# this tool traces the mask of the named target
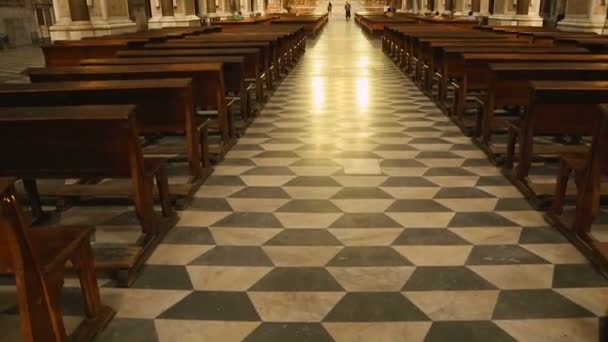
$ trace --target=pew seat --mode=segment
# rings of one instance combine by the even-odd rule
[[[40,193],[38,186],[39,180],[79,180],[74,183],[57,185],[62,191],[54,194],[47,193],[48,197],[77,202],[78,198],[101,197],[122,197],[132,203],[141,226],[141,235],[133,244],[96,244],[96,268],[115,277],[119,286],[127,286],[131,284],[143,264],[177,219],[170,202],[165,158],[143,158],[135,120],[136,107],[132,105],[100,106],[13,107],[4,107],[0,113],[0,153],[5,160],[0,166],[0,176],[22,178],[34,216],[43,217]],[[159,195],[162,212],[162,218],[155,212],[153,197],[155,185]],[[105,179],[124,179],[117,188],[108,188]]]
[[[547,221],[558,228],[591,262],[595,264],[604,275],[608,275],[608,242],[597,240],[593,234],[593,225],[600,212],[601,199],[602,195],[606,195],[607,185],[604,180],[608,173],[608,104],[598,105],[599,121],[594,130],[592,143],[587,151],[579,153],[560,153],[560,166],[557,176],[557,185],[555,189],[555,199],[551,207],[545,215]],[[569,181],[572,177],[576,196],[574,215],[565,215],[564,211]]]
[[[115,311],[101,302],[94,266],[94,259],[90,241],[95,228],[88,226],[30,227],[27,219],[17,200],[14,187],[14,178],[0,178],[0,274],[10,274],[16,277],[19,314],[21,319],[22,335],[25,342],[62,342],[73,341],[77,342],[92,341],[95,336],[106,327],[115,315]],[[75,269],[79,277],[84,304],[85,317],[72,334],[67,336],[63,321],[61,309],[61,291],[68,262]]]

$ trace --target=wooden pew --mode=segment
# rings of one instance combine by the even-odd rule
[[[77,341],[92,341],[95,336],[105,328],[115,315],[115,311],[101,302],[94,266],[93,252],[89,241],[94,231],[94,227],[86,226],[39,227],[30,228],[24,213],[17,200],[12,178],[0,178],[0,274],[10,274],[16,277],[19,314],[21,318],[21,328],[23,341],[30,342],[54,341],[58,342]],[[84,299],[84,312],[86,317],[68,338],[64,326],[61,307],[61,295],[66,265],[69,260],[77,271],[80,281],[82,295]]]
[[[191,40],[171,40],[165,43],[147,44],[144,47],[148,49],[158,50],[163,49],[209,49],[250,48],[259,49],[263,65],[263,73],[259,76],[266,81],[265,84],[269,91],[274,89],[273,81],[278,79],[278,75],[275,75],[275,71],[278,66],[277,66],[272,54],[271,46],[271,42],[210,42]]]
[[[302,25],[305,31],[309,37],[314,37],[318,35],[318,34],[328,21],[328,13],[321,15],[307,15],[294,17],[290,16],[281,16],[280,18],[272,19],[271,22],[271,26],[296,25]]]
[[[120,39],[143,38],[149,39],[150,42],[161,42],[170,39],[183,38],[189,36],[193,36],[213,33],[216,32],[221,32],[221,28],[216,26],[206,27],[205,25],[200,27],[168,27],[160,29],[155,29],[104,36],[86,37],[82,40],[92,40],[96,41],[110,39]]]
[[[157,64],[176,64],[183,63],[187,64],[200,63],[222,63],[225,85],[227,93],[227,100],[238,98],[240,103],[240,112],[242,120],[247,124],[251,122],[251,117],[257,114],[251,104],[249,96],[249,91],[253,89],[253,86],[247,87],[245,83],[245,73],[244,64],[245,58],[241,56],[210,56],[208,57],[180,57],[122,58],[111,58],[87,59],[81,60],[81,65],[86,66],[134,65]]]
[[[23,179],[34,213],[42,213],[36,179],[85,179],[96,178],[129,179],[127,183],[110,184],[104,183],[95,185],[83,183],[64,185],[49,184],[46,189],[40,188],[45,193],[54,193],[59,197],[126,197],[132,200],[142,228],[142,235],[136,244],[123,246],[96,244],[95,268],[111,272],[121,286],[129,286],[139,269],[169,229],[175,224],[176,216],[171,206],[168,191],[168,182],[165,168],[166,160],[162,158],[143,158],[135,118],[136,107],[132,105],[116,105],[112,106],[33,107],[3,108],[0,114],[0,145],[3,162],[0,166],[0,176],[19,177]],[[153,200],[154,180],[158,189],[162,210],[163,220],[155,214]]]
[[[226,44],[233,43],[270,43],[269,51],[267,47],[259,47],[261,55],[261,60],[265,63],[264,66],[269,67],[276,66],[273,75],[274,79],[279,79],[282,72],[287,73],[291,64],[292,66],[304,52],[305,40],[292,31],[287,31],[283,32],[262,32],[255,34],[244,32],[234,32],[192,37],[188,37],[178,42],[182,43],[193,42],[202,43],[222,43]],[[264,70],[264,72],[269,72],[269,70]]]
[[[495,63],[489,64],[490,71],[487,75],[487,80],[485,81],[488,85],[487,91],[482,98],[483,106],[481,116],[477,118],[477,125],[481,132],[474,135],[474,140],[480,148],[486,152],[490,160],[494,161],[506,153],[506,146],[496,145],[491,142],[492,133],[497,129],[507,127],[496,122],[495,117],[495,109],[506,107],[520,107],[525,108],[530,102],[530,93],[527,82],[534,80],[608,80],[608,63],[555,63],[525,62],[523,63]],[[510,168],[514,156],[511,156],[505,167]],[[546,153],[555,154],[549,149]]]
[[[417,20],[403,16],[396,15],[398,16],[389,17],[381,13],[373,13],[375,14],[356,15],[356,21],[364,30],[364,31],[373,36],[376,36],[382,34],[386,25],[392,25],[397,24],[401,25],[406,24],[415,24]]]
[[[221,27],[225,30],[226,29],[232,29],[238,27],[244,26],[251,27],[255,27],[261,24],[267,24],[271,19],[279,18],[275,15],[266,15],[264,16],[248,17],[241,20],[235,20],[227,19],[215,21],[213,24]]]
[[[511,123],[510,131],[511,139],[508,149],[508,157],[515,148],[514,138],[518,138],[518,162],[514,170],[504,169],[503,173],[528,199],[536,208],[545,208],[548,200],[555,193],[552,184],[538,184],[529,179],[529,174],[535,152],[534,137],[541,136],[569,135],[580,136],[591,136],[597,124],[598,115],[597,104],[608,102],[608,81],[531,81],[528,89],[530,89],[529,104],[522,119]]]
[[[255,82],[256,99],[259,105],[265,102],[264,90],[262,74],[263,68],[259,49],[244,49],[239,49],[179,49],[157,50],[129,50],[119,51],[115,56],[121,58],[146,58],[155,57],[159,58],[174,57],[200,57],[223,56],[245,56],[245,71],[247,79],[246,82]]]
[[[194,116],[195,106],[191,79],[163,79],[161,83],[156,80],[113,80],[58,82],[23,84],[10,84],[0,85],[0,107],[39,106],[106,104],[135,104],[139,106],[135,118],[138,132],[145,137],[156,136],[168,133],[179,133],[185,135],[185,142],[183,146],[152,145],[145,148],[144,153],[151,155],[186,155],[190,177],[186,183],[171,184],[171,196],[181,203],[187,203],[213,170],[209,160],[207,134],[208,120]]]
[[[442,74],[445,79],[452,79],[459,80],[455,84],[456,100],[454,112],[458,115],[464,111],[464,101],[470,85],[469,82],[476,82],[475,89],[487,89],[488,85],[487,81],[490,74],[489,64],[494,63],[522,63],[559,62],[572,63],[576,62],[593,63],[608,63],[608,55],[599,55],[580,53],[487,53],[473,53],[461,52],[457,50],[455,54],[459,57],[455,59],[444,57],[442,61]],[[447,92],[447,84],[442,86],[444,88],[442,97],[439,98],[440,105],[445,106],[445,95]],[[460,104],[456,101],[463,99]]]
[[[420,22],[436,24],[442,24],[449,25],[453,27],[458,27],[465,28],[471,30],[480,23],[476,20],[471,20],[463,18],[459,18],[455,17],[456,18],[438,17],[431,17],[422,15],[410,16],[414,18]]]
[[[219,34],[215,34],[193,37],[186,37],[185,40],[192,40],[210,42],[271,42],[273,51],[278,51],[280,57],[285,59],[285,65],[294,61],[305,52],[306,40],[306,35],[302,26],[297,25],[289,27],[282,26],[280,29],[265,28],[267,29],[258,29],[254,32],[242,30],[232,30],[228,32],[223,32]]]
[[[555,39],[566,37],[581,37],[579,38],[594,37],[598,35],[590,32],[577,32],[555,31],[551,32],[543,31],[518,31],[518,36],[528,39],[532,42],[539,44],[552,45],[554,44]]]
[[[546,47],[523,43],[509,40],[504,42],[481,43],[473,42],[432,43],[432,45],[427,53],[426,57],[428,68],[428,81],[424,85],[427,92],[431,93],[435,75],[438,81],[437,97],[442,105],[445,98],[448,78],[444,79],[443,70],[444,63],[448,70],[456,70],[460,67],[464,69],[461,65],[461,54],[466,53],[499,53],[503,52],[508,53],[533,54],[562,53],[587,53],[588,51],[584,49],[575,47]]]
[[[52,44],[46,44],[41,46],[45,60],[46,67],[63,66],[71,66],[78,65],[81,59],[90,58],[104,58],[113,57],[118,51],[127,49],[133,47],[142,46],[150,40],[146,38],[131,38],[127,39],[112,39],[95,41],[91,40],[65,41],[57,41]]]
[[[593,140],[588,151],[581,153],[560,154],[560,167],[557,177],[557,184],[555,192],[555,199],[551,208],[545,215],[546,220],[557,228],[593,263],[597,266],[604,275],[608,274],[608,243],[600,241],[592,235],[592,226],[600,211],[600,197],[604,188],[602,181],[608,170],[608,105],[602,104],[597,109],[598,115],[597,124],[593,130]],[[576,188],[576,206],[573,218],[564,217],[563,210],[568,186],[568,182],[571,177]]]
[[[196,112],[214,118],[209,127],[217,127],[222,141],[217,149],[212,151],[220,159],[234,144],[236,140],[232,118],[229,108],[230,104],[225,98],[225,90],[222,63],[200,63],[198,64],[166,64],[144,65],[102,66],[78,66],[47,68],[30,68],[26,70],[32,82],[76,81],[81,80],[109,80],[142,79],[185,78],[192,78],[195,104],[204,112]]]
[[[510,37],[493,34],[470,32],[455,31],[441,32],[432,32],[411,32],[407,34],[407,39],[404,43],[404,49],[406,56],[410,56],[408,60],[406,57],[407,63],[406,71],[408,74],[413,71],[417,61],[418,52],[420,48],[420,40],[426,38],[457,38],[463,40],[468,40],[472,41],[485,38],[492,38],[498,40],[506,40]]]
[[[582,37],[572,37],[569,36],[565,37],[554,38],[554,44],[558,46],[576,46],[588,49],[590,51],[593,53],[608,53],[608,36],[588,37],[580,38]]]
[[[71,66],[78,65],[81,59],[90,58],[106,58],[113,57],[116,52],[124,49],[141,47],[148,42],[161,42],[171,38],[182,38],[191,35],[200,35],[206,33],[216,32],[218,28],[208,27],[194,27],[190,28],[168,28],[157,30],[151,30],[132,33],[99,37],[90,37],[80,40],[63,40],[55,41],[51,44],[44,44],[42,48],[45,58],[46,66]]]

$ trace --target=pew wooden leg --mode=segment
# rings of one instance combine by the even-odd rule
[[[203,124],[199,125],[198,130],[199,143],[201,152],[200,157],[201,158],[200,163],[203,168],[207,168],[211,167],[209,148],[208,129],[209,122],[207,119]]]
[[[259,104],[262,104],[264,101],[263,87],[263,83],[261,82],[260,78],[256,78],[256,99]]]
[[[171,204],[169,188],[167,172],[166,173],[166,168],[164,165],[158,169],[155,175],[159,196],[163,216],[168,217],[174,215],[174,212]]]
[[[517,132],[515,128],[509,126],[508,133],[507,149],[506,152],[505,161],[503,167],[504,170],[512,170],[514,163],[515,154],[515,150],[517,138]]]
[[[152,175],[143,175],[139,181],[136,177],[133,181],[141,189],[134,189],[134,194],[133,199],[136,212],[142,226],[142,230],[145,235],[152,236],[157,235],[158,231],[156,216],[153,207],[153,180]]]
[[[532,159],[534,138],[533,133],[531,128],[527,127],[519,133],[519,161],[516,170],[516,178],[523,182],[528,176],[532,162],[531,157]]]
[[[563,207],[565,200],[567,188],[568,181],[572,172],[572,168],[563,160],[564,159],[560,160],[560,164],[556,182],[555,194],[555,198],[552,205],[551,210],[555,215],[561,215],[563,211]]]
[[[454,94],[452,110],[450,114],[449,112],[450,117],[451,115],[455,115],[457,114],[460,107],[459,101],[461,100],[460,95],[460,88],[456,86],[455,86],[454,90]]]
[[[24,188],[27,193],[32,211],[32,215],[34,218],[34,220],[41,218],[44,214],[41,203],[36,181],[35,179],[23,179]]]
[[[16,273],[17,283],[22,284],[22,288],[18,290],[18,305],[21,317],[22,335],[26,342],[51,341],[63,342],[67,340],[59,308],[55,307],[56,302],[51,299],[52,295],[59,292],[49,289],[47,280],[39,276],[42,273],[26,268]]]
[[[591,227],[600,210],[600,187],[599,187],[601,176],[599,175],[592,175],[598,170],[592,170],[588,175],[584,172],[575,172],[575,179],[577,186],[578,192],[575,217],[572,225],[577,235],[582,236],[586,236],[591,231]]]
[[[96,317],[101,310],[102,306],[98,284],[94,271],[95,267],[93,253],[90,244],[82,244],[82,245],[75,254],[71,261],[77,268],[85,307],[84,307],[87,318],[92,319]]]
[[[247,95],[245,84],[244,86],[244,82],[239,95],[240,101],[240,105],[241,117],[245,120],[250,120],[251,116],[248,100],[248,93]]]

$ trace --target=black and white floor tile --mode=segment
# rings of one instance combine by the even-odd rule
[[[181,220],[156,251],[131,289],[119,289],[102,281],[102,299],[118,311],[117,317],[97,341],[362,341],[597,341],[599,320],[608,310],[608,281],[595,272],[580,253],[544,221],[475,146],[383,55],[377,41],[369,40],[353,22],[346,23],[336,15],[316,42],[312,40],[302,61],[279,86],[262,113],[197,194],[191,207],[180,213]],[[10,299],[11,285],[0,287],[0,331],[13,331],[18,319]],[[67,290],[65,311],[70,325],[79,312],[77,289]],[[120,213],[118,220],[98,213],[95,219],[105,225],[132,225],[132,214]],[[87,210],[72,215],[77,220],[90,220],[97,213]]]

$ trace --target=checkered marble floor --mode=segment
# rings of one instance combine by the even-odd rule
[[[21,47],[0,50],[0,83],[19,83],[28,82],[28,77],[21,74],[23,70],[29,67],[39,67],[44,66],[44,57],[39,46],[19,46]]]
[[[608,281],[595,272],[580,253],[544,221],[475,146],[381,53],[378,41],[368,40],[353,22],[346,23],[336,15],[317,41],[311,41],[302,61],[281,84],[262,113],[197,194],[191,207],[180,213],[181,220],[161,244],[131,289],[119,289],[101,280],[103,300],[118,310],[117,317],[97,340],[138,342],[169,341],[389,341],[597,341],[599,318],[607,314]],[[0,287],[0,340],[17,340],[17,318],[10,286]],[[64,309],[68,326],[72,328],[82,309],[74,281],[68,281]],[[97,219],[103,224],[133,225],[132,214],[109,218],[107,212]],[[75,215],[88,220],[92,214],[86,210]]]

